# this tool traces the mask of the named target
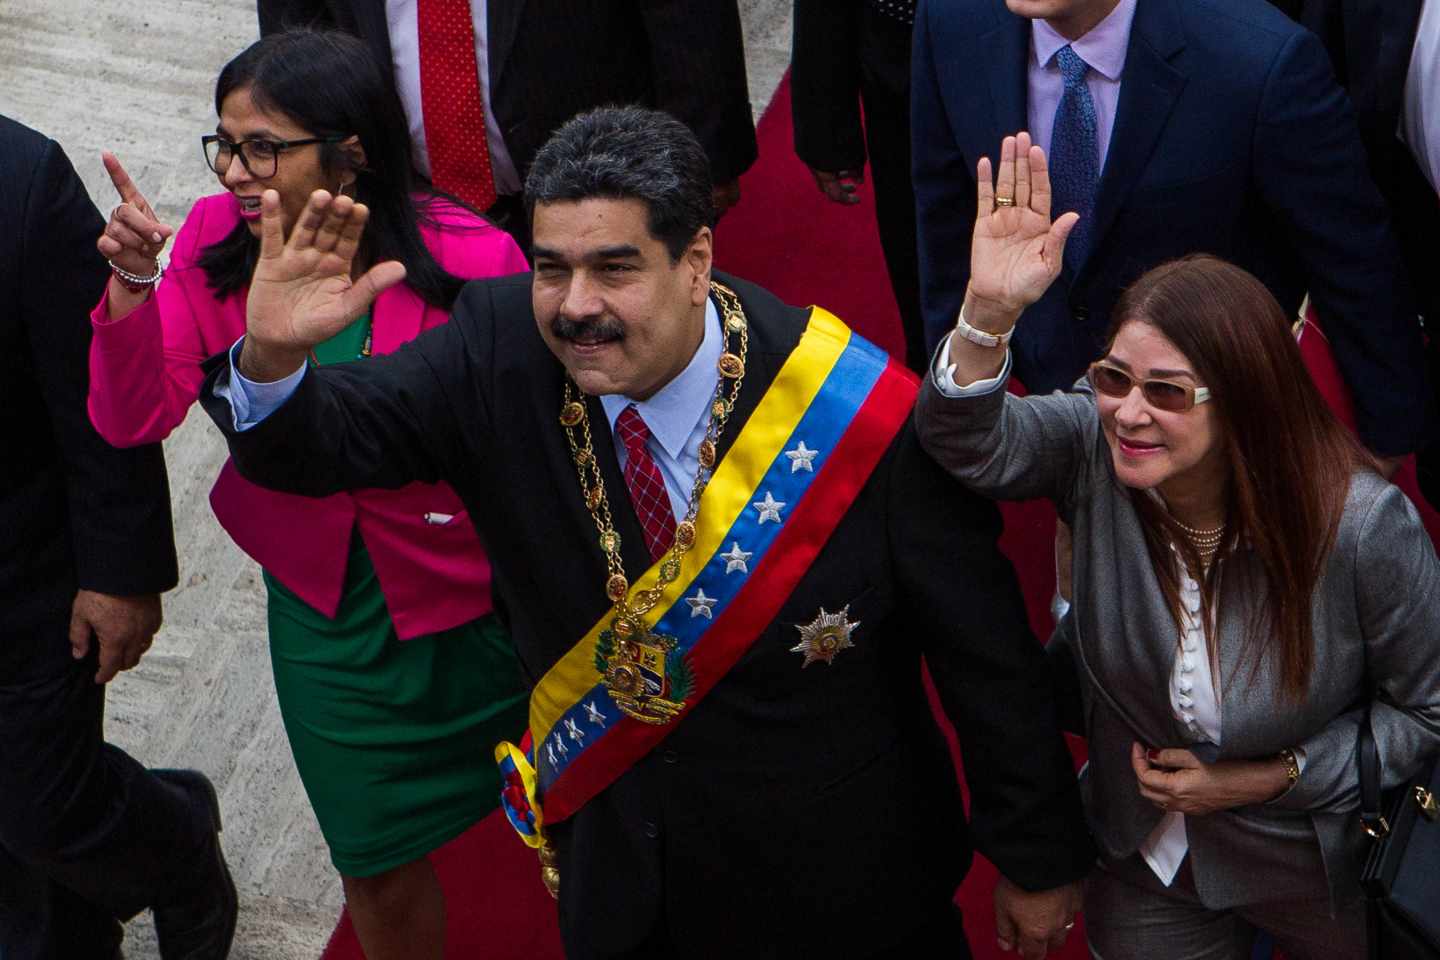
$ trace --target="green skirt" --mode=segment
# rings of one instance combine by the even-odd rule
[[[499,782],[492,751],[497,741],[518,737],[525,727],[527,701],[511,639],[492,615],[456,628],[402,642],[396,636],[370,558],[357,531],[352,542],[342,600],[333,621],[315,610],[266,573],[270,646],[278,703],[297,767],[337,870],[346,876],[368,877],[415,860],[454,838],[498,805]]]

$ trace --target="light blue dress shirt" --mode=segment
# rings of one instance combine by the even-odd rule
[[[600,396],[613,436],[616,418],[632,403],[651,431],[647,445],[661,473],[677,521],[685,516],[699,463],[699,445],[703,441],[718,377],[717,364],[724,347],[718,313],[712,301],[707,299],[702,343],[681,373],[645,401],[633,401],[622,395]],[[231,404],[234,428],[238,431],[250,429],[279,408],[296,391],[309,365],[304,365],[283,379],[266,383],[249,380],[238,371],[238,358],[243,336],[230,350],[231,383],[218,386],[214,393]],[[622,472],[628,459],[623,443],[614,445]]]

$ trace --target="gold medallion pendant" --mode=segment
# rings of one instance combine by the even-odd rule
[[[666,724],[682,711],[694,685],[693,671],[686,655],[678,650],[677,638],[656,634],[634,620],[618,615],[609,629],[600,633],[596,648],[596,668],[613,700],[622,712],[636,720],[655,725]]]

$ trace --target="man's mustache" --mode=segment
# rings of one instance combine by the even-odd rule
[[[582,338],[592,342],[604,342],[620,339],[624,332],[623,323],[613,318],[593,318],[581,320],[572,320],[557,314],[550,324],[553,337],[561,340],[572,341]]]

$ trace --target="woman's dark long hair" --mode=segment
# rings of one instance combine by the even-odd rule
[[[364,43],[351,35],[336,31],[293,30],[264,37],[226,64],[219,75],[214,96],[217,115],[229,94],[246,88],[259,108],[284,115],[314,136],[357,137],[364,152],[364,167],[357,168],[341,144],[321,144],[321,164],[327,175],[355,170],[355,199],[369,207],[370,215],[358,254],[359,262],[367,265],[394,258],[406,267],[406,283],[427,303],[449,310],[465,281],[442,269],[422,240],[419,224],[434,225],[430,209],[437,200],[468,208],[467,204],[424,185],[412,172],[411,144],[401,103]],[[258,260],[259,242],[242,220],[226,237],[206,248],[198,261],[218,298],[246,289]],[[423,195],[418,204],[414,195],[417,190]]]
[[[1353,473],[1377,464],[1327,406],[1307,371],[1285,313],[1267,289],[1248,272],[1211,256],[1196,255],[1161,265],[1142,276],[1119,298],[1109,341],[1130,321],[1147,323],[1169,340],[1191,363],[1200,383],[1208,387],[1222,428],[1229,470],[1227,524],[1222,552],[1238,544],[1254,552],[1266,581],[1248,628],[1246,645],[1254,651],[1256,664],[1267,655],[1278,668],[1284,694],[1298,700],[1307,690],[1314,661],[1311,598],[1332,548]],[[1202,569],[1198,554],[1173,519],[1142,491],[1132,491],[1161,587],[1179,625],[1181,621],[1178,575],[1170,551],[1174,543],[1192,570]],[[1216,563],[1201,588],[1213,627],[1214,589],[1221,563]]]

